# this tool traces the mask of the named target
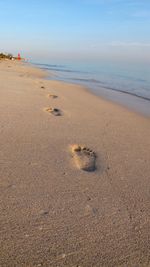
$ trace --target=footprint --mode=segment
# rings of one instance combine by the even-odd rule
[[[50,113],[54,115],[55,116],[61,116],[62,115],[60,110],[56,108],[49,108],[51,107],[45,109],[45,110]]]
[[[71,146],[71,149],[74,160],[77,167],[79,169],[87,171],[94,171],[96,168],[95,163],[96,165],[96,156],[95,152],[94,152],[90,149],[84,146],[81,146],[76,144]]]
[[[41,89],[45,89],[45,87],[43,86],[41,86]]]
[[[50,94],[46,95],[50,98],[57,98],[59,96],[51,94]]]
[[[91,205],[87,205],[85,206],[84,215],[86,216],[90,215],[94,215],[95,216],[98,212],[98,210],[97,209],[90,206]]]

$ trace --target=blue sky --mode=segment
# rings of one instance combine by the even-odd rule
[[[0,30],[1,34],[0,43],[0,51],[16,53],[20,51],[23,56],[33,60],[58,59],[76,59],[115,60],[150,61],[150,0],[0,0]]]

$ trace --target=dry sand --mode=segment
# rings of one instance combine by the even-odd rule
[[[18,62],[0,62],[0,267],[24,266],[29,267],[38,266],[61,267],[65,266],[72,267],[114,267],[123,266],[146,267],[150,266],[150,120],[91,94],[81,86],[46,80],[46,72]],[[80,170],[70,150],[72,144],[84,145],[96,152],[96,170],[91,172]],[[48,108],[59,109],[62,116],[56,116],[44,110]],[[58,97],[56,98],[47,97],[49,93]]]

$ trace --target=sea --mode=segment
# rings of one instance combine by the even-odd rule
[[[50,73],[48,79],[63,81],[69,83],[79,84],[86,87],[92,93],[111,101],[115,102],[143,115],[150,116],[150,63],[119,63],[99,61],[83,61],[76,60],[72,61],[52,61],[48,63],[40,62],[30,62],[38,67],[47,71]]]

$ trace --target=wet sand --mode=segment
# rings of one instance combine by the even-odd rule
[[[0,61],[0,177],[0,266],[25,266],[92,267],[116,267],[121,266],[148,267],[150,263],[150,118],[143,117],[120,106],[93,95],[81,86],[55,81],[45,80],[46,72],[18,62]],[[74,144],[78,145],[74,150]]]

